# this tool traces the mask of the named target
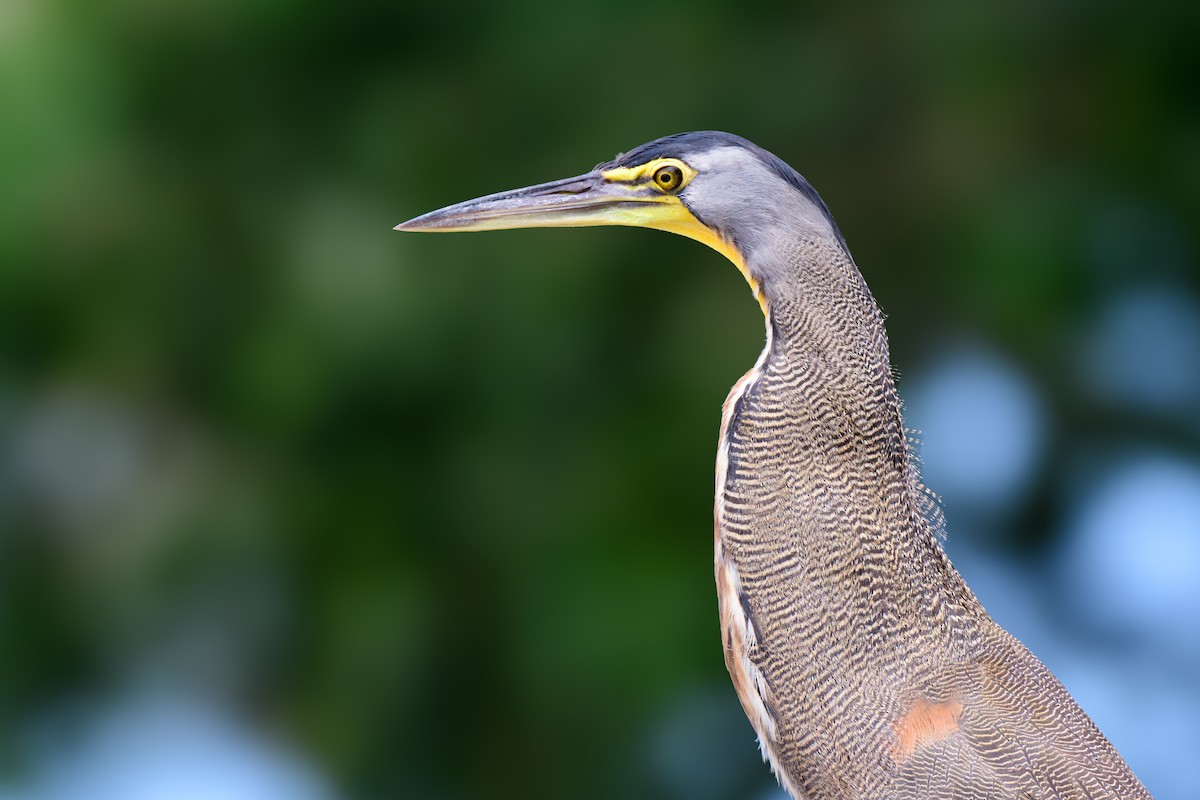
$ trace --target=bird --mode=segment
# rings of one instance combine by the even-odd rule
[[[399,231],[451,232],[541,227],[630,226],[668,231],[699,241],[726,256],[744,276],[765,317],[766,343],[754,366],[734,384],[722,408],[716,460],[714,519],[714,570],[725,664],[763,754],[782,787],[796,800],[1082,800],[1151,798],[1147,790],[1067,690],[1031,652],[991,618],[942,550],[938,503],[922,482],[904,425],[883,316],[830,211],[810,183],[783,160],[742,137],[713,130],[655,138],[581,175],[473,199],[428,213],[396,226]]]

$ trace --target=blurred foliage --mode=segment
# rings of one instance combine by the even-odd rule
[[[1110,434],[1196,452],[1197,427],[1096,407],[1073,378],[1081,327],[1104,298],[1149,283],[1196,293],[1200,170],[1200,5],[1185,3],[825,4],[678,2],[463,4],[10,0],[0,8],[0,582],[0,755],[19,772],[24,732],[42,715],[151,676],[228,701],[312,757],[347,798],[746,797],[771,785],[723,672],[711,580],[711,467],[721,400],[761,347],[761,322],[738,273],[695,244],[640,230],[535,231],[453,237],[399,236],[390,225],[453,200],[578,173],[650,138],[687,129],[718,128],[746,135],[799,168],[824,194],[890,321],[894,356],[902,372],[954,337],[989,341],[1033,372],[1058,422],[1055,452]],[[1011,548],[1045,547],[1060,511],[1049,488],[1016,512]],[[681,756],[673,729],[702,743]]]

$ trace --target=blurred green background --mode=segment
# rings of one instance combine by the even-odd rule
[[[432,208],[492,191],[572,175],[656,136],[707,127],[740,133],[793,163],[824,195],[885,312],[911,424],[924,430],[928,480],[945,498],[952,554],[987,605],[1059,673],[1161,799],[1189,795],[1200,697],[1200,266],[1200,6],[1194,3],[814,4],[655,2],[480,4],[6,0],[0,10],[0,796],[8,800],[207,798],[765,798],[777,796],[722,667],[711,572],[712,468],[721,401],[762,348],[762,319],[738,272],[696,243],[641,230],[527,231],[454,237],[399,235],[390,226]]]

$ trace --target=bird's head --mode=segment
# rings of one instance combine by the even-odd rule
[[[786,233],[825,237],[844,248],[844,242],[826,206],[808,182],[782,160],[739,136],[706,130],[669,136],[646,143],[583,175],[481,197],[436,210],[396,226],[401,231],[473,231],[539,227],[567,227],[617,225],[659,229],[696,239],[727,256],[742,271],[762,302],[759,285],[770,278],[768,261],[754,257]]]

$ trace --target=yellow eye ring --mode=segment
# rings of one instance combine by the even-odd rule
[[[665,192],[671,193],[679,189],[683,182],[683,175],[682,171],[679,167],[672,165],[666,165],[656,170],[653,175],[653,179],[658,188]]]

